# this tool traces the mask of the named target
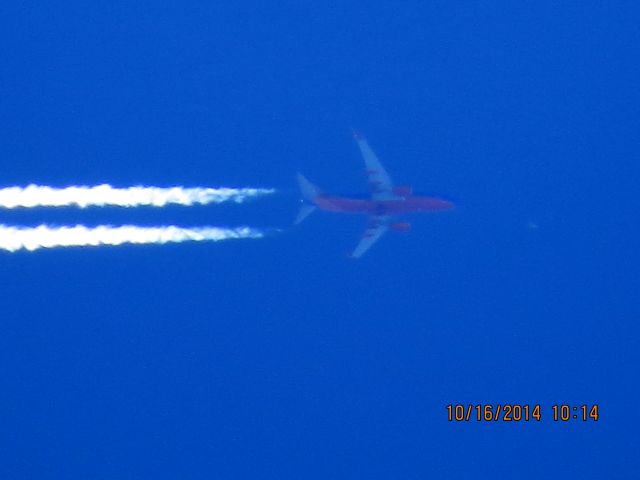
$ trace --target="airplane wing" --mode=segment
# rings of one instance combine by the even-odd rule
[[[393,183],[390,177],[369,145],[367,141],[360,133],[354,132],[354,137],[359,147],[365,162],[367,177],[373,200],[384,200],[396,198],[392,191],[393,187]]]
[[[389,228],[389,216],[373,216],[370,220],[369,224],[362,237],[359,243],[351,254],[351,257],[358,258],[362,256]]]

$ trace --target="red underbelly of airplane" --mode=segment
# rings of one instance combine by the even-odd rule
[[[433,197],[416,197],[399,200],[391,200],[379,201],[355,199],[336,197],[317,197],[316,202],[317,206],[321,209],[334,212],[359,214],[378,215],[397,215],[414,212],[433,212],[453,209],[455,207],[451,202],[441,199]]]

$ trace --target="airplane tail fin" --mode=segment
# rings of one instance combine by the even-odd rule
[[[315,202],[317,196],[321,194],[321,190],[306,179],[302,174],[298,173],[297,176],[297,181],[301,192],[305,202],[309,202],[302,204],[299,212],[293,224],[299,224],[316,209]]]

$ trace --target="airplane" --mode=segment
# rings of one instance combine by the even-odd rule
[[[369,216],[368,225],[357,246],[350,255],[353,258],[359,258],[378,240],[390,229],[394,231],[403,232],[410,231],[411,225],[407,222],[393,222],[393,216],[412,213],[447,211],[452,209],[456,206],[450,201],[440,198],[414,195],[411,186],[395,186],[388,174],[362,134],[354,131],[353,135],[364,159],[370,194],[370,198],[366,199],[343,197],[328,195],[310,182],[301,174],[297,173],[297,179],[303,198],[303,203],[294,223],[299,224],[314,211],[318,209],[336,213],[357,214],[363,214]]]

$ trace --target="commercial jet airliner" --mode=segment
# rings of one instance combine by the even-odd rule
[[[390,177],[384,168],[364,137],[359,132],[354,132],[354,137],[364,158],[369,187],[371,194],[369,199],[350,198],[328,195],[310,182],[302,175],[298,173],[297,178],[304,200],[303,204],[295,221],[297,225],[317,208],[336,213],[359,214],[369,215],[369,223],[359,243],[353,251],[350,256],[354,258],[359,258],[385,233],[390,229],[396,231],[405,232],[410,230],[411,226],[409,222],[393,222],[393,216],[412,213],[444,211],[454,209],[454,203],[440,198],[414,195],[411,186],[395,186]]]

